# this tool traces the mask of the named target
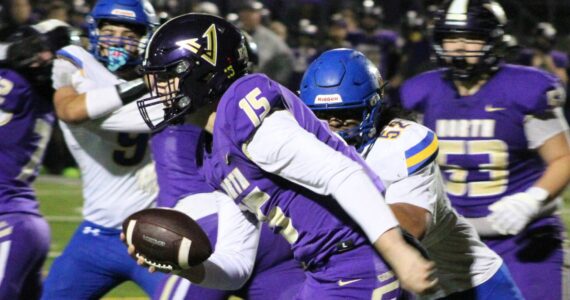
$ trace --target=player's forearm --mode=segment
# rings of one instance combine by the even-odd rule
[[[398,226],[398,222],[381,194],[363,169],[350,172],[340,172],[337,176],[342,178],[334,181],[337,189],[331,193],[334,198],[347,213],[362,229],[371,242],[376,241],[382,234],[391,229]]]
[[[57,92],[54,98],[55,110],[58,118],[63,121],[67,123],[79,123],[84,121],[88,119],[87,111],[85,104],[85,95],[70,95],[63,97],[57,99]]]
[[[234,255],[228,255],[223,259],[223,265],[220,264],[220,257],[212,257],[199,265],[191,268],[174,272],[172,273],[187,279],[201,287],[223,290],[236,290],[242,287],[250,277],[252,270],[241,269],[238,265],[233,268],[228,268],[228,262],[236,262],[235,254],[239,256],[239,253],[234,253]]]
[[[72,123],[80,123],[89,120],[98,119],[108,115],[119,108],[140,98],[148,92],[148,89],[142,78],[111,86],[98,88],[90,90],[82,94],[77,93],[72,86],[60,88],[54,96],[54,101],[58,117],[65,122]]]
[[[548,192],[548,198],[547,202],[550,201],[560,194],[564,189],[570,182],[570,153],[549,163],[544,173],[534,185],[536,187],[542,188]]]

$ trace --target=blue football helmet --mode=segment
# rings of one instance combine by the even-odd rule
[[[315,112],[327,111],[356,110],[362,117],[362,123],[357,127],[338,133],[347,140],[351,140],[358,135],[365,143],[376,135],[375,125],[379,110],[382,105],[382,78],[377,67],[360,52],[352,49],[334,49],[323,53],[309,66],[301,81],[300,96],[304,103]]]
[[[142,65],[142,69],[151,87],[151,97],[137,102],[139,110],[148,126],[153,130],[158,130],[169,124],[178,122],[182,116],[188,113],[192,113],[195,109],[218,101],[233,82],[248,72],[248,51],[247,40],[239,29],[232,24],[220,17],[205,14],[189,13],[171,19],[159,27],[153,35],[148,45]],[[164,106],[165,115],[163,120],[155,124],[148,115],[147,108],[155,105],[160,105]]]
[[[501,49],[504,32],[507,20],[504,10],[498,3],[492,0],[447,0],[436,14],[433,35],[433,45],[439,66],[448,68],[448,75],[455,80],[469,80],[479,77],[483,74],[492,73],[498,69],[498,65],[501,59]],[[482,40],[484,45],[481,51],[463,51],[464,55],[453,55],[443,49],[443,40],[458,37]],[[479,61],[475,64],[471,64],[466,61],[470,57],[477,57]]]
[[[153,27],[159,23],[153,7],[147,0],[99,0],[95,5],[87,19],[91,52],[99,61],[103,62],[110,71],[114,72],[125,66],[134,66],[140,64],[146,44],[152,32]],[[126,37],[115,37],[108,35],[102,35],[100,32],[100,26],[106,22],[113,24],[125,25],[142,36],[142,38],[138,39]]]

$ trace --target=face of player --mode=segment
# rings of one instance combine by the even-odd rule
[[[164,108],[170,108],[173,104],[172,100],[177,94],[178,89],[180,81],[180,77],[170,76],[166,76],[146,75],[145,78],[147,85],[153,89],[153,93],[158,96]]]
[[[452,56],[463,56],[466,58],[466,62],[470,64],[475,64],[479,61],[479,57],[483,55],[482,51],[485,44],[484,40],[470,38],[466,37],[455,37],[453,38],[447,38],[443,39],[442,46],[447,55]],[[445,58],[450,60],[452,58]]]
[[[362,112],[359,110],[334,110],[330,111],[315,111],[315,113],[319,119],[326,121],[328,124],[330,129],[335,132],[344,131],[348,130],[360,125],[362,121]]]
[[[142,37],[142,33],[129,26],[116,23],[110,23],[104,22],[99,28],[99,44],[101,56],[110,58],[127,55],[134,56],[138,55],[139,43]]]

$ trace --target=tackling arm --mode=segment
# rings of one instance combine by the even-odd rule
[[[265,118],[247,146],[249,157],[261,168],[320,194],[333,196],[341,206],[361,227],[377,250],[392,266],[405,287],[416,293],[425,293],[435,286],[438,281],[431,278],[435,266],[422,258],[419,252],[407,245],[397,227],[398,223],[385,202],[383,197],[361,165],[319,141],[316,137],[302,128],[288,111],[277,111]]]

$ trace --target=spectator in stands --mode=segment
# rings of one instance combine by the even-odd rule
[[[2,0],[2,7],[0,23],[0,41],[3,41],[12,34],[20,27],[25,25],[29,25],[33,23],[32,7],[29,0]]]
[[[243,4],[238,10],[240,27],[245,31],[252,36],[254,42],[258,45],[264,45],[259,50],[259,72],[267,74],[271,78],[283,84],[287,84],[292,72],[293,58],[291,50],[285,42],[277,35],[269,29],[261,24],[262,18],[263,5],[259,2],[251,1]]]
[[[530,48],[522,49],[519,59],[519,63],[543,69],[557,76],[564,84],[568,84],[568,76],[566,70],[569,64],[569,62],[567,54],[560,51],[554,50],[557,38],[557,31],[551,23],[543,22],[537,24],[532,36]]]
[[[347,37],[353,48],[361,52],[373,62],[376,66],[380,68],[381,75],[389,81],[396,73],[399,60],[399,51],[397,43],[398,37],[398,33],[394,31],[380,28],[381,22],[383,18],[382,8],[378,6],[374,6],[374,3],[370,1],[364,1],[361,9],[360,20],[360,26],[361,30],[356,32],[350,33]]]

